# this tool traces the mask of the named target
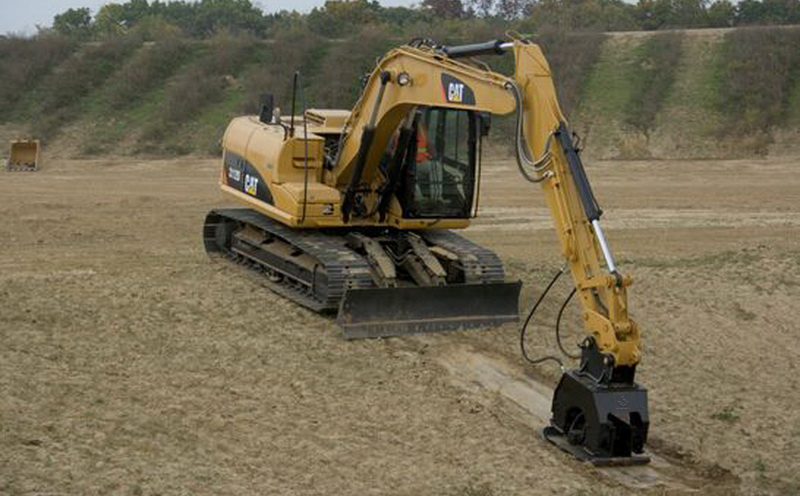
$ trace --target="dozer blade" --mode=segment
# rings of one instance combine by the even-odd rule
[[[441,286],[355,289],[348,290],[341,302],[337,322],[343,329],[345,339],[384,337],[425,332],[436,332],[468,328],[489,327],[518,320],[518,304],[521,281],[509,283],[474,284],[458,284]]]

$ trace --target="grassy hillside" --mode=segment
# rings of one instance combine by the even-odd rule
[[[402,41],[369,25],[351,39],[327,40],[305,30],[287,30],[269,40],[221,35],[202,42],[170,36],[148,43],[132,35],[81,45],[46,36],[30,40],[0,39],[0,123],[20,134],[38,135],[51,150],[71,155],[124,154],[218,154],[218,141],[230,117],[255,111],[259,92],[272,91],[285,115],[289,110],[292,73],[299,69],[307,106],[349,108],[358,96],[360,76],[372,68],[377,57]],[[562,103],[574,128],[583,136],[587,155],[598,157],[639,158],[703,158],[762,155],[795,141],[800,124],[800,27],[601,34],[541,33],[536,37],[550,60]],[[493,140],[502,146],[510,128],[508,119],[497,119]],[[489,61],[495,69],[507,72],[514,66],[510,55]],[[467,34],[459,37],[448,42],[467,42]],[[481,40],[494,34],[482,33]]]

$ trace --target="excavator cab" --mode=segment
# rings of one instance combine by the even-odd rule
[[[476,152],[479,136],[478,117],[475,112],[449,108],[430,107],[416,111],[414,134],[406,154],[405,175],[399,194],[405,218],[468,218],[472,215],[476,184],[476,173],[478,157]]]

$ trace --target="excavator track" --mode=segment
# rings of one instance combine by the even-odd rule
[[[204,242],[207,253],[223,255],[265,276],[267,286],[274,291],[316,312],[336,311],[346,290],[353,288],[367,288],[373,286],[368,263],[345,245],[343,237],[326,235],[317,231],[293,230],[250,209],[221,209],[212,211],[207,215],[204,227]],[[273,241],[282,241],[297,249],[282,256],[255,244],[234,236],[235,232],[248,226],[257,229],[271,237]],[[303,253],[316,259],[311,269],[296,262]]]
[[[208,213],[203,230],[204,243],[207,254],[223,256],[263,276],[267,288],[315,312],[331,312],[339,310],[337,322],[344,329],[346,338],[374,337],[462,328],[485,327],[516,320],[520,282],[505,283],[502,262],[493,252],[449,231],[418,232],[430,246],[445,254],[460,272],[460,283],[425,287],[377,287],[368,258],[348,246],[347,231],[330,232],[292,229],[250,209],[217,209]]]

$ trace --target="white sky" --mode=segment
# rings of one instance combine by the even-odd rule
[[[35,32],[36,25],[45,26],[50,26],[55,15],[70,8],[89,7],[94,15],[102,4],[111,3],[107,0],[30,0],[26,1],[14,0],[0,0],[0,33],[10,33],[31,34]],[[276,12],[282,10],[297,10],[303,12],[310,11],[313,7],[322,6],[325,0],[253,0],[253,3],[259,6],[266,12]],[[417,0],[378,0],[382,6],[410,6],[420,2]],[[116,3],[123,3],[127,0],[116,0]]]

